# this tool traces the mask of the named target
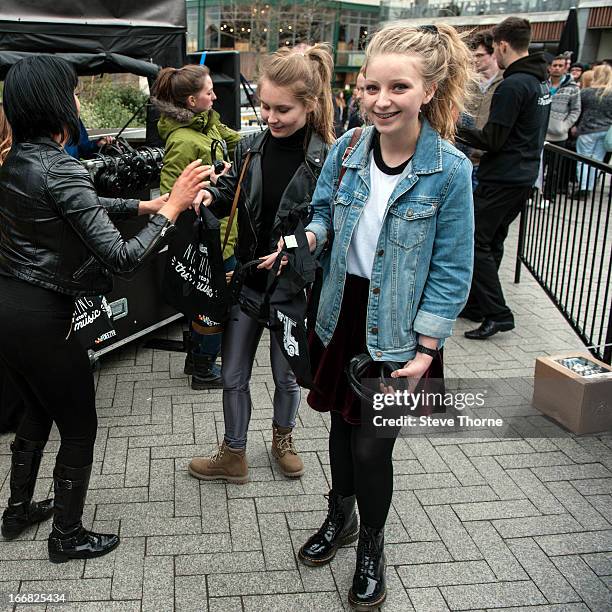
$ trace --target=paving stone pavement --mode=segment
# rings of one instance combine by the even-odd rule
[[[0,592],[66,592],[69,602],[57,610],[102,611],[327,611],[344,610],[355,558],[355,546],[341,549],[330,566],[314,569],[298,564],[295,551],[324,518],[330,477],[327,449],[328,417],[310,410],[303,401],[296,436],[307,470],[302,480],[284,480],[270,457],[272,380],[265,337],[257,354],[252,387],[254,405],[248,451],[253,481],[243,486],[195,481],[185,468],[192,455],[209,453],[224,433],[220,391],[192,392],[182,370],[183,354],[152,350],[135,343],[106,357],[96,375],[99,427],[85,523],[100,531],[120,532],[122,542],[118,549],[104,558],[53,565],[46,558],[47,523],[27,532],[16,542],[0,542]],[[395,446],[395,495],[386,531],[388,598],[383,610],[430,612],[441,610],[522,610],[566,612],[612,611],[612,435],[576,436],[559,431],[557,438],[401,438]],[[535,356],[580,347],[580,342],[526,271],[519,286],[511,284],[516,225],[511,233],[502,270],[508,299],[516,315],[517,329],[480,343],[466,341],[461,334],[471,326],[460,319],[445,349],[446,375],[465,378],[520,379],[528,388],[501,394],[499,405],[531,428],[553,426],[529,405]],[[53,459],[59,440],[54,432],[42,465],[36,494],[43,498],[50,490]],[[8,499],[9,435],[0,437],[0,500]],[[180,337],[180,325],[166,330],[169,337]],[[15,610],[42,610],[46,607],[18,605]],[[11,609],[4,597],[1,609]]]

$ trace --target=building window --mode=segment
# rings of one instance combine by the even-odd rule
[[[198,6],[187,6],[186,12],[187,24],[187,52],[192,53],[199,50],[198,34],[199,26],[199,10]]]
[[[336,55],[336,66],[337,70],[342,70],[342,68],[351,68],[353,69],[361,67],[365,58],[364,50],[370,37],[377,28],[380,21],[378,13],[352,10],[350,11],[342,11],[340,17],[338,41]]]

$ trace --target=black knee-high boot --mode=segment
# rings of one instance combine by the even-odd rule
[[[111,534],[99,534],[84,529],[81,520],[89,482],[92,466],[88,466],[77,468],[56,464],[54,472],[54,479],[55,499],[53,528],[48,540],[49,557],[52,562],[61,563],[73,559],[93,558],[104,555],[116,548],[119,543],[119,536]]]
[[[384,527],[379,529],[368,527],[362,524],[360,528],[357,555],[356,568],[351,589],[349,590],[348,601],[352,608],[361,611],[366,611],[378,607],[384,602],[386,595],[385,563],[384,546]]]
[[[18,437],[11,443],[12,459],[10,481],[10,496],[7,507],[3,514],[1,530],[3,537],[10,540],[18,536],[27,528],[50,517],[53,511],[53,500],[49,499],[39,502],[31,502],[42,457],[42,450],[47,442],[34,442]]]

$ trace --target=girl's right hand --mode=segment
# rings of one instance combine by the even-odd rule
[[[167,205],[176,208],[178,213],[182,212],[192,206],[195,199],[198,194],[204,187],[208,186],[208,180],[212,172],[212,167],[209,165],[202,165],[202,160],[198,159],[188,165],[177,179],[172,189]]]

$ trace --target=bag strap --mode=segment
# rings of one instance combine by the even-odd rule
[[[230,214],[226,228],[224,239],[222,247],[222,253],[225,249],[230,235],[234,220],[241,192],[242,182],[251,158],[251,152],[248,152],[245,160],[242,166],[236,190],[234,197]]]
[[[351,154],[361,136],[363,131],[363,127],[357,127],[354,131],[348,146],[343,153],[342,162]],[[347,168],[342,164],[341,167],[338,179],[336,190],[336,192],[339,188]]]

